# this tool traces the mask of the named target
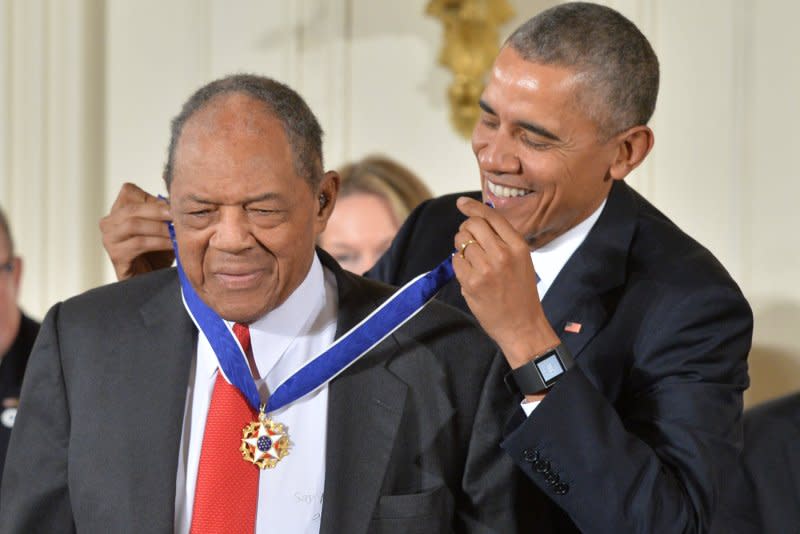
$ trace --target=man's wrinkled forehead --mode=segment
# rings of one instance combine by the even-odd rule
[[[597,91],[590,86],[591,74],[585,69],[575,66],[525,59],[514,46],[507,45],[501,51],[492,67],[490,79],[483,96],[490,101],[493,97],[501,99],[506,98],[505,89],[509,89],[522,94],[557,94],[574,95],[565,104],[571,108],[579,104],[596,100]]]
[[[277,117],[263,103],[244,93],[224,93],[216,96],[192,114],[187,120],[182,129],[178,142],[178,147],[190,141],[195,141],[200,137],[211,139],[223,139],[233,134],[242,132],[257,136],[266,134],[265,125],[273,121],[278,121]]]

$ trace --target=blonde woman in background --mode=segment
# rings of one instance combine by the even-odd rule
[[[335,209],[328,222],[326,230],[319,237],[318,244],[335,258],[342,267],[360,275],[370,269],[388,248],[401,225],[409,214],[418,204],[432,196],[426,185],[411,171],[396,161],[381,155],[370,155],[360,160],[340,167],[341,185]]]

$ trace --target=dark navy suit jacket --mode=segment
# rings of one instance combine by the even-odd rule
[[[736,469],[741,442],[742,393],[748,385],[746,357],[751,344],[752,313],[739,288],[716,259],[625,183],[615,182],[599,220],[554,281],[542,303],[549,322],[576,358],[577,365],[564,375],[528,419],[520,411],[510,423],[502,447],[538,489],[530,505],[545,503],[537,532],[667,533],[708,532],[714,519],[726,475]],[[455,207],[456,194],[424,202],[406,221],[389,251],[367,275],[398,285],[436,265],[453,250],[453,237],[464,218]],[[468,312],[456,280],[442,290],[439,299]],[[567,322],[581,323],[580,333],[565,332]]]

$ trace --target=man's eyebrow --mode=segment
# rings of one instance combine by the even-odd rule
[[[516,121],[515,125],[533,133],[552,140],[554,141],[561,142],[562,140],[557,136],[548,130],[538,125],[523,121]],[[485,101],[481,99],[478,104],[482,110],[487,113],[496,116],[497,114]]]
[[[269,192],[251,197],[243,199],[242,205],[256,202],[280,199],[283,198],[281,194],[273,192]],[[212,205],[219,205],[220,203],[190,193],[186,198],[187,201],[203,204]]]
[[[479,100],[479,105],[482,110],[492,115],[497,115],[497,113],[482,99]]]
[[[246,198],[243,202],[243,204],[248,204],[256,202],[266,201],[273,200],[279,200],[283,198],[282,194],[274,192],[268,192],[263,194],[252,197]]]
[[[523,121],[516,121],[515,124],[521,128],[531,132],[554,141],[561,142],[560,138],[548,130],[542,127],[535,124]]]

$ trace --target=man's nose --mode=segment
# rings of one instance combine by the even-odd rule
[[[502,131],[498,131],[484,140],[484,146],[480,147],[478,151],[478,160],[482,170],[498,174],[515,173],[520,170],[520,162],[515,150],[515,144],[509,136]]]
[[[250,222],[244,209],[240,206],[225,206],[220,209],[219,218],[215,226],[214,233],[211,238],[210,245],[216,249],[230,253],[238,253],[251,247],[254,242],[254,238],[251,232]]]

